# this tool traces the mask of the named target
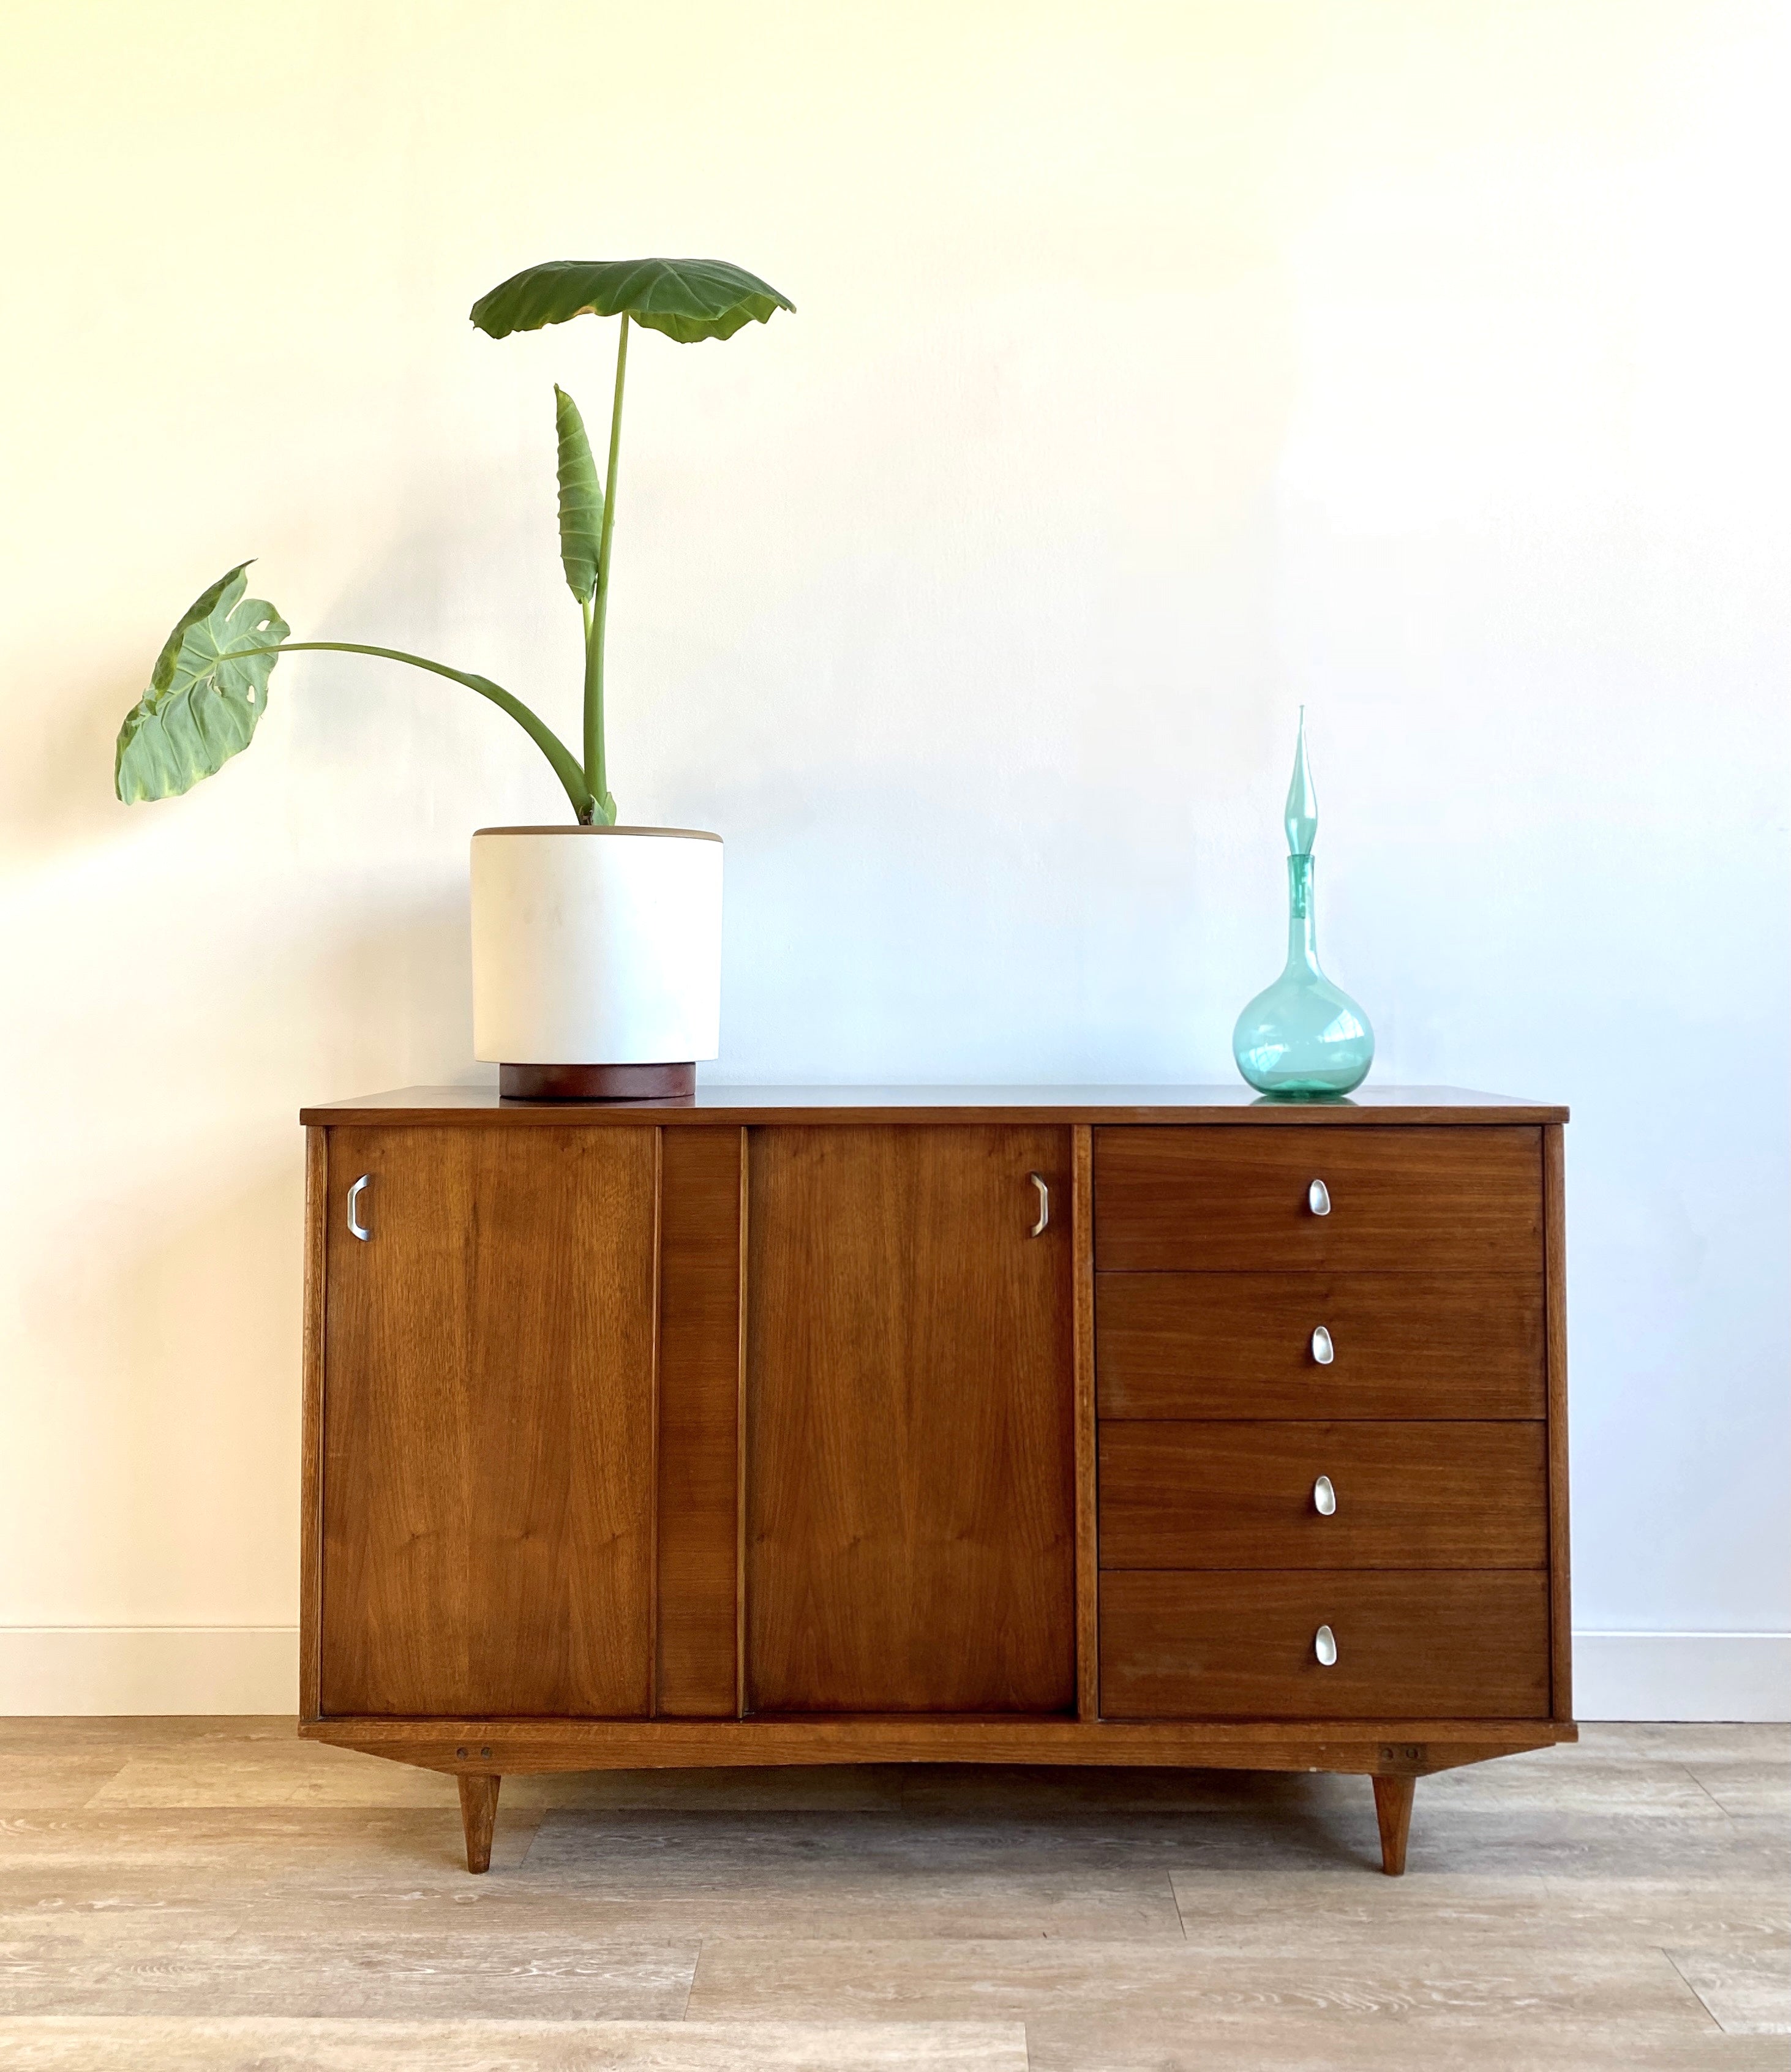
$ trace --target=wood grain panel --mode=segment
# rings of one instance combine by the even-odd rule
[[[1103,1576],[1102,1707],[1106,1718],[1318,1720],[1356,1719],[1546,1720],[1549,1702],[1548,1581],[1545,1572],[1499,1570],[1254,1573],[1120,1571]],[[1331,1626],[1338,1651],[1334,1667],[1320,1665],[1313,1643],[1321,1623]]]
[[[756,1712],[1066,1712],[1076,1700],[1072,1275],[1070,1131],[967,1126],[754,1129],[749,1141],[747,1420],[748,1693]],[[1031,1171],[1048,1181],[1054,1214],[1043,1236],[1029,1235],[1037,1209]]]
[[[740,1301],[737,1357],[739,1382],[737,1392],[736,1516],[736,1712],[743,1718],[747,1712],[746,1667],[747,1527],[746,1477],[748,1336],[751,1297],[748,1279],[750,1247],[750,1206],[751,1202],[750,1133],[740,1129],[739,1252]]]
[[[1291,1128],[1350,1130],[1378,1124],[1474,1122],[1538,1124],[1567,1120],[1567,1108],[1455,1088],[1395,1086],[1375,1081],[1343,1103],[1268,1103],[1245,1084],[1142,1087],[1000,1085],[951,1087],[913,1084],[747,1087],[699,1085],[694,1095],[621,1106],[599,1103],[530,1106],[502,1099],[495,1086],[414,1087],[303,1108],[302,1124],[401,1124],[451,1118],[476,1128],[637,1127],[644,1120],[669,1128],[841,1122],[848,1125],[942,1122],[1004,1126],[1183,1123],[1229,1124],[1255,1131]]]
[[[724,1717],[737,1713],[737,1598],[741,1172],[741,1133],[735,1128],[664,1132],[661,1145],[658,1487],[659,1589],[657,1712],[664,1717]]]
[[[515,1132],[417,1128],[331,1131],[323,1503],[322,1704],[331,1714],[640,1715],[647,1709],[651,1662],[654,1133],[651,1128]],[[363,1171],[372,1176],[364,1203],[372,1241],[352,1239],[342,1212],[347,1184]]]
[[[1105,1270],[1284,1270],[1535,1272],[1542,1247],[1540,1131],[1533,1128],[1331,1128],[1308,1124],[1255,1130],[1223,1127],[1098,1128],[1095,1131],[1097,1268]],[[1309,1182],[1323,1179],[1332,1202],[1329,1215],[1314,1215],[1308,1206]]]
[[[358,1749],[450,1774],[498,1774],[886,1763],[990,1763],[1172,1766],[1422,1774],[1497,1755],[1576,1741],[1577,1727],[1542,1717],[1525,1720],[1370,1718],[1341,1721],[1082,1721],[1064,1715],[948,1717],[892,1715],[845,1717],[814,1715],[724,1721],[329,1719],[300,1727],[301,1738]]]
[[[1077,1712],[1079,1718],[1093,1720],[1099,1712],[1099,1553],[1097,1510],[1097,1429],[1091,1131],[1085,1125],[1072,1130],[1074,1344]]]
[[[1096,1277],[1097,1364],[1101,1417],[1512,1418],[1540,1419],[1546,1412],[1543,1296],[1539,1256],[1530,1274],[1107,1273]],[[1315,1360],[1311,1341],[1317,1326],[1329,1331],[1335,1357],[1328,1366]]]
[[[1571,1653],[1564,1148],[1563,1128],[1552,1122],[1542,1132],[1546,1246],[1547,1353],[1548,1400],[1552,1712],[1555,1718],[1567,1721],[1573,1716]]]
[[[299,1717],[310,1721],[319,1717],[323,1413],[327,1316],[327,1223],[329,1194],[327,1132],[312,1126],[306,1130],[306,1229],[302,1359],[302,1391],[301,1442]]]
[[[1541,1422],[1116,1422],[1101,1427],[1099,1483],[1101,1561],[1104,1569],[1436,1568],[1545,1568],[1548,1541],[1545,1426]],[[1320,1474],[1333,1484],[1336,1511],[1326,1516],[1316,1507],[1313,1487]]]

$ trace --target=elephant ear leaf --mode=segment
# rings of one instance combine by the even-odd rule
[[[581,605],[590,602],[598,582],[604,494],[581,414],[573,399],[555,384],[561,555],[568,585]]]
[[[245,597],[247,561],[228,572],[196,600],[172,630],[155,664],[150,688],[124,721],[117,743],[115,787],[120,800],[130,804],[183,794],[249,746],[265,706],[269,676],[290,627],[265,600]]]
[[[471,321],[493,339],[560,323],[580,314],[622,315],[681,343],[730,337],[750,321],[768,322],[776,309],[794,312],[794,304],[768,283],[738,266],[717,260],[655,258],[618,261],[551,261],[526,269],[485,294],[471,307]]]

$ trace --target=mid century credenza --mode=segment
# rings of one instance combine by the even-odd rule
[[[1403,1870],[1415,1779],[1426,1772],[1575,1738],[1570,1689],[1562,1109],[1444,1090],[1370,1089],[1349,1103],[1269,1104],[1241,1089],[717,1089],[665,1104],[517,1104],[482,1090],[420,1088],[309,1109],[301,1733],[457,1776],[470,1869],[486,1868],[502,1774],[598,1768],[942,1761],[1323,1769],[1372,1777],[1385,1869]]]

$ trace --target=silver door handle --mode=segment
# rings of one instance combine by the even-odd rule
[[[1029,1235],[1034,1238],[1043,1235],[1048,1227],[1050,1220],[1050,1196],[1047,1183],[1041,1174],[1034,1171],[1029,1175],[1030,1182],[1038,1192],[1038,1219],[1031,1227]]]
[[[1321,1325],[1314,1329],[1311,1339],[1311,1353],[1315,1363],[1327,1365],[1333,1363],[1335,1355],[1333,1338],[1327,1327]]]
[[[1337,1646],[1333,1630],[1328,1624],[1321,1624],[1317,1630],[1314,1642],[1315,1656],[1319,1664],[1328,1668],[1335,1666],[1337,1659]]]
[[[1320,1515],[1329,1517],[1334,1515],[1337,1509],[1337,1499],[1333,1483],[1328,1476],[1321,1474],[1313,1485],[1312,1498],[1315,1508]]]
[[[347,1222],[348,1231],[354,1238],[364,1241],[370,1240],[372,1231],[358,1219],[357,1211],[360,1199],[371,1182],[371,1174],[363,1174],[353,1182],[347,1192]]]
[[[1314,1215],[1328,1215],[1331,1211],[1331,1202],[1328,1190],[1323,1180],[1316,1178],[1309,1183],[1308,1196],[1309,1210]]]

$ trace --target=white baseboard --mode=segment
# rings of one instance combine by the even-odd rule
[[[291,1714],[297,1708],[297,1631],[294,1627],[0,1627],[0,1716]],[[1785,1721],[1791,1719],[1791,1634],[1581,1632],[1575,1635],[1575,1705],[1584,1720]]]
[[[54,1716],[293,1714],[297,1711],[298,1632],[293,1626],[0,1627],[0,1716]]]
[[[1573,1644],[1574,1710],[1581,1720],[1780,1722],[1791,1720],[1791,1634],[1766,1633],[1663,1633],[1575,1631]]]

